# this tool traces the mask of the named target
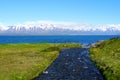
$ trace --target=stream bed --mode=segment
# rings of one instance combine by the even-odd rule
[[[91,61],[89,57],[89,53],[87,48],[72,48],[68,49],[64,49],[62,50],[57,58],[44,72],[34,79],[35,80],[104,80],[103,77],[92,61]]]

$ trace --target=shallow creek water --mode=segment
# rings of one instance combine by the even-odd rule
[[[49,68],[45,70],[47,71],[45,71],[36,78],[33,80],[103,80],[103,77],[93,63],[90,59],[89,56],[88,48],[72,48],[70,49],[63,49],[60,53],[56,60],[48,67]]]

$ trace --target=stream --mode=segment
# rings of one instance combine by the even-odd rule
[[[69,49],[64,49],[62,50],[57,58],[44,72],[34,79],[35,80],[104,80],[103,77],[92,61],[90,60],[89,55],[88,48],[71,48]]]

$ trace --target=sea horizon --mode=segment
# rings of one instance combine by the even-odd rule
[[[3,35],[1,36],[0,34],[0,44],[4,44],[15,43],[76,43],[85,44],[89,44],[97,42],[101,40],[107,40],[113,38],[120,37],[120,35]]]

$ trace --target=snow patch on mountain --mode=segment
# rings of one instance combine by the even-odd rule
[[[0,31],[4,31],[9,29],[10,28],[6,26],[1,23],[0,24]]]
[[[12,26],[5,26],[2,24],[0,24],[0,32],[3,32],[1,33],[0,34],[4,33],[5,34],[13,33],[12,34],[16,33],[14,34],[35,34],[33,35],[38,34],[36,35],[43,34],[120,34],[120,24],[115,24],[99,25],[93,25],[85,23],[81,23],[69,22],[62,22],[46,21],[28,21],[30,22],[26,22],[22,24],[16,24]]]

